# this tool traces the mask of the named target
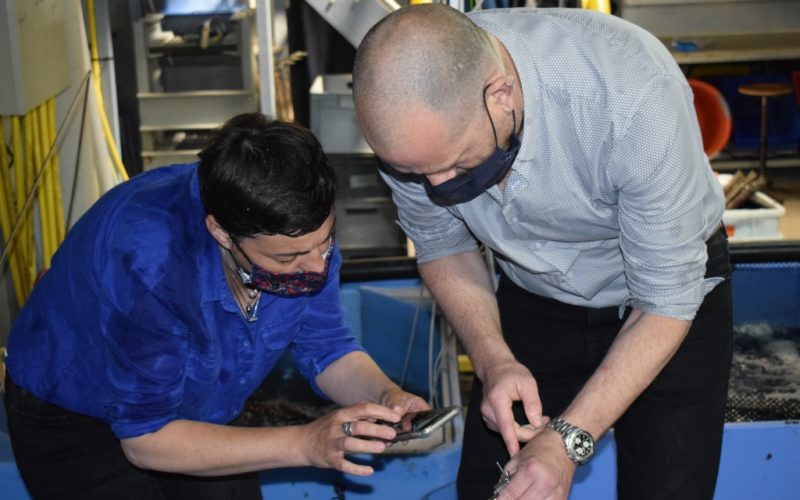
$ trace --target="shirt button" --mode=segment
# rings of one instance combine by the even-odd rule
[[[250,347],[251,344],[249,340],[244,340],[243,345],[246,347]]]
[[[243,385],[247,383],[247,379],[243,377],[244,378],[240,378],[239,383]]]

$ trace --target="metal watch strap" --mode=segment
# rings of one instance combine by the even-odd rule
[[[567,437],[568,431],[575,427],[567,422],[561,417],[558,417],[548,422],[547,427],[557,432],[563,436],[561,437]]]
[[[591,434],[584,430],[567,422],[562,417],[558,417],[548,422],[547,427],[559,433],[562,437],[567,457],[578,465],[584,464],[590,459],[594,452],[594,439]],[[578,446],[573,448],[576,444]]]

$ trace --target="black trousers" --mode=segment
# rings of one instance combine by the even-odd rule
[[[18,469],[32,499],[121,500],[256,500],[262,499],[259,478],[257,473],[220,477],[200,477],[143,470],[132,465],[123,454],[119,441],[107,424],[96,419],[71,412],[37,398],[18,386],[7,375],[4,398],[12,447]]]
[[[713,498],[718,470],[733,344],[730,266],[727,240],[722,229],[707,241],[709,257],[705,276],[723,276],[727,279],[718,285],[705,298],[684,341],[666,367],[614,425],[614,436],[617,446],[617,495],[622,500],[662,499],[705,500]],[[604,357],[624,322],[618,315],[618,307],[597,309],[574,306],[532,294],[502,276],[497,296],[505,339],[519,361],[530,369],[537,381],[545,415],[555,418],[567,407]],[[487,500],[499,476],[495,461],[504,464],[509,458],[501,436],[486,427],[480,414],[483,385],[475,378],[466,419],[463,450],[457,483],[460,500]],[[517,422],[527,422],[519,406],[515,411]]]

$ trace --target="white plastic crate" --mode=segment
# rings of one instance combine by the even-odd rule
[[[750,200],[761,208],[741,208],[725,210],[723,218],[730,242],[746,242],[784,239],[779,229],[779,222],[786,212],[785,207],[763,192],[758,191],[751,196]],[[733,177],[729,174],[721,174],[717,176],[724,187]]]

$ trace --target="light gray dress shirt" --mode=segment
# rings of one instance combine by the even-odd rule
[[[419,264],[474,249],[478,239],[494,251],[499,265],[512,281],[531,292],[571,304],[590,307],[631,306],[646,312],[682,319],[692,319],[704,297],[722,278],[704,278],[706,255],[705,240],[719,228],[724,210],[724,195],[704,153],[691,90],[678,66],[661,42],[641,28],[616,17],[586,10],[549,8],[480,11],[469,15],[477,24],[498,38],[506,47],[518,71],[524,99],[524,125],[521,148],[502,191],[496,186],[468,202],[445,208],[432,204],[420,182],[401,182],[384,174],[399,210],[398,222],[415,244]]]

